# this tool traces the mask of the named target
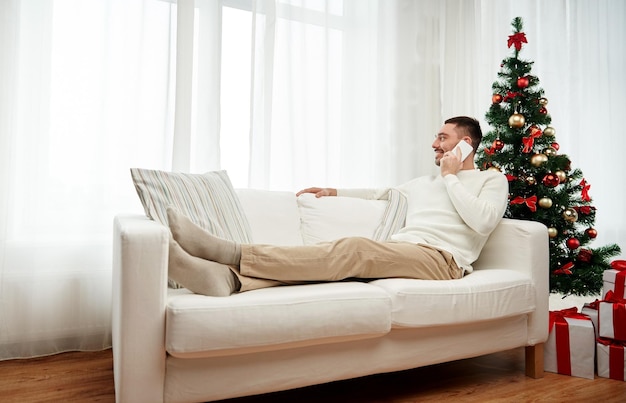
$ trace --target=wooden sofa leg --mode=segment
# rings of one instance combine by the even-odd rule
[[[527,376],[534,378],[542,378],[544,375],[544,343],[540,343],[533,346],[525,346],[525,372]]]

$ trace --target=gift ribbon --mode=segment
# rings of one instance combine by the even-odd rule
[[[620,298],[617,294],[610,290],[606,294],[604,301],[612,304],[612,313],[613,323],[614,339],[621,340],[626,340],[626,299]]]
[[[512,200],[511,200],[510,204],[526,204],[527,207],[534,213],[537,209],[537,196],[533,196],[526,198],[521,197],[523,196],[518,196]]]
[[[586,315],[579,313],[576,307],[572,307],[567,309],[549,312],[549,331],[555,330],[557,366],[557,372],[566,375],[571,375],[570,345],[568,324],[565,318],[581,319],[586,320],[590,320],[590,318]]]
[[[589,183],[588,185],[584,177],[580,183],[581,188],[582,186],[581,192],[582,196],[582,200],[586,202],[590,202],[592,200],[591,199],[588,193],[590,187]]]
[[[624,380],[624,345],[621,343],[610,339],[604,338],[597,338],[598,343],[599,343],[609,347],[609,378],[617,380]]]

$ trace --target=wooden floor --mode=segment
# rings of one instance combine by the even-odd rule
[[[524,349],[518,349],[481,357],[390,374],[384,374],[271,394],[228,400],[221,403],[285,403],[289,402],[360,403],[389,402],[399,403],[441,401],[472,402],[626,402],[626,382],[600,378],[591,380],[548,373],[541,379],[532,379],[524,376]],[[92,353],[68,353],[28,360],[14,360],[0,362],[0,402],[115,402],[111,350]]]

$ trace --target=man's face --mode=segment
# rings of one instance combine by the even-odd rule
[[[440,165],[440,161],[443,156],[445,152],[450,151],[455,147],[462,138],[462,136],[457,133],[456,129],[456,125],[449,123],[443,126],[435,137],[435,139],[432,144],[432,148],[434,149],[435,153],[435,163],[438,167]]]

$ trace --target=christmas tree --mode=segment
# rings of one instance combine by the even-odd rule
[[[551,124],[551,118],[547,108],[548,101],[539,85],[539,79],[531,73],[533,62],[518,58],[523,46],[528,43],[521,18],[517,17],[512,22],[513,34],[508,37],[508,47],[512,49],[512,55],[502,61],[497,81],[492,84],[493,94],[492,103],[485,117],[491,129],[485,134],[476,161],[479,168],[503,171],[509,182],[509,203],[505,217],[538,221],[546,225],[549,237],[550,265],[550,291],[567,295],[597,295],[601,292],[603,271],[610,268],[609,258],[620,254],[620,248],[614,244],[596,248],[586,246],[598,235],[594,226],[596,210],[589,193],[590,185],[585,179],[580,169],[572,169],[571,162],[567,155],[561,152],[556,141],[556,129]]]

